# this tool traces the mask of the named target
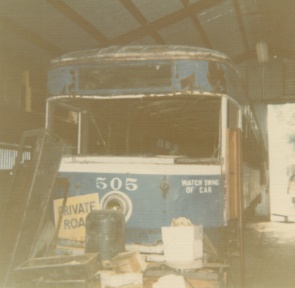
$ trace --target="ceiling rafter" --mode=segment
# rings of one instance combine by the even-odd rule
[[[120,1],[133,17],[142,25],[143,29],[145,29],[145,33],[148,34],[153,37],[155,41],[159,44],[166,44],[162,37],[159,35],[157,31],[156,31],[150,26],[149,25],[147,20],[140,11],[134,4],[131,0],[120,0]]]
[[[239,5],[238,0],[232,0],[233,2],[233,7],[234,7],[237,18],[238,24],[242,37],[244,44],[246,48],[246,51],[249,51],[249,45],[246,32],[245,27],[242,16],[241,10]]]
[[[212,48],[212,45],[200,22],[199,21],[196,16],[195,13],[193,13],[188,4],[189,2],[189,0],[182,0],[182,3],[186,12],[188,16],[192,21],[197,31],[200,35],[202,39],[203,42],[207,48]]]
[[[99,41],[102,46],[107,46],[109,42],[109,39],[93,25],[89,22],[82,16],[72,8],[65,3],[61,0],[46,0],[46,2],[52,6],[61,13],[69,19],[95,39]]]
[[[0,25],[16,34],[21,37],[27,41],[32,43],[42,49],[48,52],[53,56],[56,56],[64,53],[64,51],[58,47],[49,42],[30,30],[4,15],[0,15]]]
[[[177,11],[167,15],[161,18],[149,23],[149,27],[156,31],[158,31],[168,26],[187,18],[187,14],[186,7]],[[133,41],[141,37],[146,34],[145,27],[140,27],[110,40],[111,44],[121,44],[123,45]],[[189,9],[194,13],[202,12],[202,11],[213,7],[225,1],[226,0],[201,0],[195,3],[188,6],[187,9]]]

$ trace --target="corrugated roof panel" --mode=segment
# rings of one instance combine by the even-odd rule
[[[295,32],[294,34],[295,20],[294,14],[295,8],[295,1],[291,1],[290,0],[289,5],[283,6],[279,6],[278,13],[278,25],[280,30],[279,37],[279,42],[282,48],[283,49],[290,50],[294,50],[295,48]],[[284,21],[279,20],[284,18]]]
[[[243,21],[245,28],[250,49],[255,50],[255,47],[258,41],[265,41],[269,47],[273,47],[279,45],[277,37],[281,34],[281,30],[279,25],[275,25],[271,20],[270,22],[269,16],[265,15],[252,14],[254,15],[243,15]]]
[[[183,6],[181,2],[182,1],[176,0],[163,1],[147,0],[132,0],[132,1],[146,18],[148,22],[152,22],[156,20],[172,13],[184,7]]]
[[[292,50],[294,51],[295,50],[295,36],[294,30],[295,24],[295,16],[290,22],[290,25],[292,28],[293,26],[292,32],[290,29],[289,31],[286,29],[281,29],[282,31],[279,39],[281,49],[289,51]],[[290,37],[290,35],[294,35],[294,36]],[[293,54],[293,56],[295,56],[295,52]],[[291,24],[291,22],[292,22],[294,23]]]
[[[120,1],[108,0],[101,0],[97,1],[91,0],[86,1],[76,0],[63,0],[69,6],[70,6],[82,16],[89,22],[102,32],[106,37],[111,39],[135,29],[140,26],[136,20],[121,3]]]
[[[215,49],[225,53],[226,54],[231,55],[231,57],[237,56],[245,52],[245,48],[241,34],[239,28],[235,11],[231,1],[229,2],[227,1],[213,7],[197,15],[205,31],[208,36],[210,41]]]
[[[295,62],[293,61],[285,61],[283,65],[284,81],[284,96],[295,96],[295,81],[294,83],[295,75]]]
[[[244,15],[256,14],[258,13],[259,5],[260,0],[238,0],[239,7],[241,11],[241,14]]]
[[[128,45],[154,45],[156,44],[155,40],[151,37],[150,36],[147,36],[140,38],[132,42],[128,43]]]
[[[261,39],[260,31],[259,33],[259,28],[261,25],[262,16],[259,13],[259,2],[261,1],[255,0],[238,0],[238,4],[240,9],[248,41],[248,46],[249,44],[250,49],[255,49],[255,46],[257,42],[265,39]]]
[[[204,47],[204,44],[195,28],[191,19],[185,19],[183,20],[178,22],[165,28],[158,31],[158,32],[167,44],[180,45],[184,45],[197,46]]]
[[[276,99],[282,97],[283,93],[283,84],[284,78],[283,71],[283,67],[281,59],[274,60],[267,62],[262,65],[257,65],[257,62],[252,62],[248,67],[248,93],[250,99],[259,100],[265,100]]]
[[[97,47],[99,43],[88,34],[82,30],[75,24],[43,0],[38,0],[38,6],[35,0],[17,1],[17,5],[14,1],[1,0],[1,7],[5,7],[5,15],[26,28],[39,35],[39,36],[65,51],[71,51],[89,48],[90,47]],[[10,4],[14,2],[14,6]]]
[[[258,28],[261,23],[260,17],[257,15],[249,15],[247,16],[243,16],[243,21],[245,28],[248,41],[248,46],[249,44],[250,49],[255,49],[255,46],[257,42],[261,40],[265,40],[264,37],[263,38],[260,32],[259,34]]]
[[[239,0],[239,3],[249,42],[251,48],[255,50],[255,45],[258,41],[263,40],[267,43],[270,49],[274,51],[283,49],[290,50],[294,49],[295,45],[295,36],[294,31],[295,23],[294,13],[295,9],[295,1],[289,0],[280,0],[282,1],[272,0],[267,1],[259,0],[251,0],[247,1],[243,0]],[[289,35],[294,35],[293,38]]]
[[[190,5],[201,1],[202,0],[188,0],[188,4]]]

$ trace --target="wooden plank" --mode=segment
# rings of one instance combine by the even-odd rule
[[[241,142],[240,138],[241,138],[239,130],[233,130],[227,129],[227,157],[226,161],[227,165],[226,170],[226,178],[227,186],[226,190],[227,200],[227,215],[228,219],[236,219],[239,217],[239,213],[240,209],[242,209],[240,196],[242,192],[241,185],[242,185],[241,174],[242,163],[241,160]]]

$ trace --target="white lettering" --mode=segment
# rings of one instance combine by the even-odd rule
[[[119,178],[114,178],[110,181],[110,185],[113,190],[120,190],[122,186],[122,180]]]
[[[192,180],[182,179],[182,186],[202,186],[203,182],[203,180],[196,180],[190,179]]]
[[[138,185],[136,184],[137,180],[138,179],[128,178],[127,177],[125,184],[125,188],[130,191],[134,191],[138,189]]]
[[[97,177],[96,180],[96,188],[103,190],[110,186],[112,190],[119,190],[124,186],[126,190],[131,191],[136,191],[138,188],[137,179],[133,178],[126,178],[124,183],[121,178],[117,177],[113,178],[109,181],[105,180],[107,179],[103,177]]]
[[[201,186],[203,187],[199,187],[199,193],[203,194],[204,193],[212,193],[212,187],[208,186],[210,187],[206,186]]]
[[[212,180],[204,180],[204,185],[207,186],[219,186],[219,180],[218,179],[214,179]]]
[[[189,186],[190,184],[190,180],[184,180],[183,178],[182,183],[182,185],[185,186]]]
[[[186,187],[186,193],[190,194],[193,193],[194,187]]]
[[[99,189],[105,189],[107,188],[107,184],[105,182],[106,178],[101,177],[97,177],[96,182],[96,187]]]

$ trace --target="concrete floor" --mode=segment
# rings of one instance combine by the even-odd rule
[[[248,223],[244,229],[245,265],[245,270],[244,274],[245,282],[244,288],[291,288],[295,287],[295,223],[263,222],[257,223]]]

